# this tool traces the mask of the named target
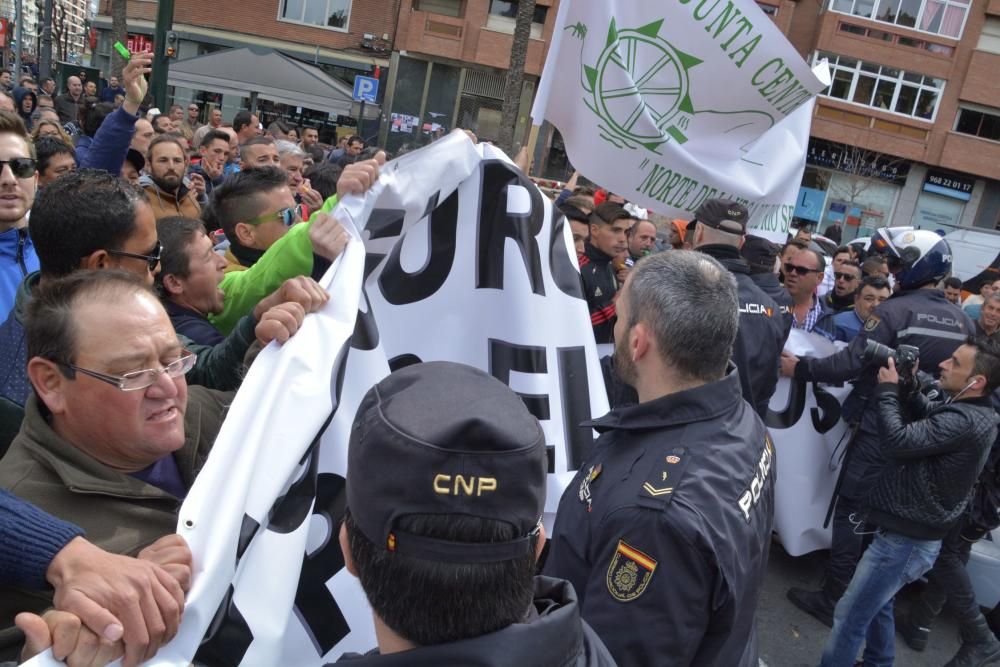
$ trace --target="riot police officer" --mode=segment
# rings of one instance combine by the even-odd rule
[[[948,243],[934,232],[907,228],[883,228],[876,231],[871,240],[871,251],[885,255],[899,291],[873,311],[857,337],[840,353],[821,359],[796,357],[786,354],[782,361],[783,372],[801,380],[834,383],[855,380],[854,389],[844,404],[844,419],[857,428],[843,464],[836,494],[836,507],[833,515],[831,552],[821,591],[807,591],[792,587],[787,596],[797,607],[832,627],[833,609],[850,581],[863,549],[862,509],[860,501],[884,467],[874,409],[869,409],[868,400],[876,384],[877,366],[866,361],[865,349],[869,340],[894,348],[903,343],[920,349],[919,370],[936,375],[939,364],[950,356],[975,331],[972,320],[947,300],[936,284],[951,272],[952,258]]]
[[[579,596],[583,619],[592,626],[620,665],[722,665],[740,667],[758,665],[755,611],[766,568],[773,518],[774,488],[774,449],[763,423],[742,396],[738,374],[728,360],[738,325],[737,289],[733,275],[708,255],[687,251],[672,251],[643,258],[631,271],[617,301],[615,369],[637,391],[639,404],[615,409],[589,424],[601,433],[594,451],[561,497],[544,573],[570,580]]]
[[[779,305],[751,280],[749,264],[740,254],[740,247],[743,243],[749,214],[745,206],[737,202],[723,199],[711,199],[704,202],[695,212],[696,223],[692,244],[695,249],[713,257],[732,273],[736,280],[738,289],[739,325],[732,355],[740,377],[744,397],[756,410],[763,420],[766,416],[770,399],[777,385],[780,356],[788,335],[788,329]]]

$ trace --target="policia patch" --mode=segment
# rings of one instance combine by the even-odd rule
[[[646,554],[628,545],[624,540],[620,540],[607,572],[607,586],[612,597],[621,602],[629,602],[635,600],[644,593],[650,581],[657,566],[657,562]]]

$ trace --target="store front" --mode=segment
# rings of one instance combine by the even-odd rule
[[[909,162],[896,157],[842,144],[811,138],[809,143],[806,166],[794,216],[801,222],[814,223],[821,233],[831,226],[840,226],[842,241],[869,236],[876,228],[889,225],[910,167]]]
[[[928,169],[915,209],[912,224],[921,229],[952,231],[954,229],[959,228],[966,204],[971,198],[975,182],[975,178],[935,169]]]

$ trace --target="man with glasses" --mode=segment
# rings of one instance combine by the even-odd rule
[[[824,305],[831,313],[841,313],[852,308],[854,304],[854,297],[861,279],[861,269],[857,264],[842,262],[839,267],[835,265],[833,273],[833,288],[822,299]]]
[[[792,306],[793,328],[800,329],[811,332],[822,315],[826,312],[822,300],[816,296],[816,290],[823,278],[826,262],[820,253],[810,248],[803,248],[786,261],[782,267],[785,287],[793,302]]]
[[[28,214],[35,196],[37,177],[34,149],[22,120],[13,113],[0,111],[0,318],[6,318],[13,307],[18,286],[27,274],[38,269],[38,260],[31,237],[28,233]]]
[[[186,175],[189,162],[187,150],[178,136],[166,134],[156,137],[150,144],[147,155],[147,175],[140,177],[140,186],[145,190],[156,219],[171,216],[180,216],[192,218],[200,218],[201,211],[200,198],[204,197],[206,189],[205,178],[199,174]]]
[[[142,550],[158,564],[168,565],[175,556],[177,512],[212,446],[234,394],[186,384],[185,376],[195,365],[195,356],[183,346],[162,306],[143,280],[123,271],[80,271],[46,282],[35,292],[26,317],[27,371],[34,390],[26,405],[24,425],[0,464],[0,487],[83,529],[94,544],[113,553],[134,554]],[[297,304],[285,304],[268,312],[256,329],[260,344],[287,341],[301,325],[306,309]],[[0,592],[0,625],[9,626],[18,611],[38,612],[51,604],[48,595],[8,588]]]

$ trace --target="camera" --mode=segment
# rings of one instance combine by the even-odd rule
[[[881,367],[887,367],[889,358],[893,359],[898,374],[902,383],[912,384],[914,380],[914,371],[917,367],[919,362],[919,348],[908,345],[900,345],[895,349],[869,339],[863,354],[864,361],[869,364],[873,363]]]

